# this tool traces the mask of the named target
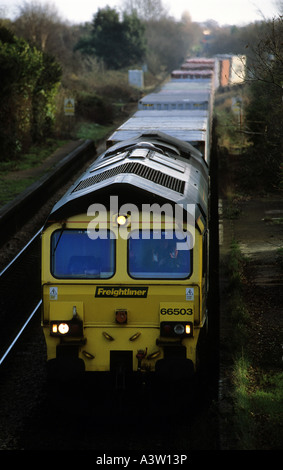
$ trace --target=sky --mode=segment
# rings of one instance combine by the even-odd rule
[[[278,14],[278,9],[276,0],[163,0],[162,3],[167,8],[168,12],[178,20],[184,11],[189,11],[193,22],[202,22],[208,19],[213,19],[221,26],[226,24],[242,26],[255,21],[272,18]],[[28,3],[33,1],[36,3],[49,3],[55,7],[62,20],[66,20],[72,23],[79,23],[90,22],[98,9],[107,6],[118,9],[123,4],[123,0],[37,0],[24,0]],[[12,19],[17,11],[17,6],[23,4],[22,0],[0,0],[0,12],[6,17]]]

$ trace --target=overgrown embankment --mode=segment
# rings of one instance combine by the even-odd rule
[[[253,301],[254,287],[250,279],[251,262],[241,251],[239,244],[233,240],[226,260],[225,267],[227,277],[226,294],[227,301],[225,309],[226,320],[229,332],[224,343],[224,347],[228,353],[230,360],[229,387],[229,397],[231,405],[226,424],[229,428],[229,438],[225,445],[230,449],[245,450],[272,450],[282,448],[283,386],[283,374],[280,370],[279,358],[272,357],[271,346],[274,342],[279,341],[279,335],[274,334],[277,321],[276,317],[259,316],[255,305]],[[279,345],[274,348],[275,357]],[[260,307],[265,308],[264,301]],[[266,362],[266,355],[270,356]],[[264,336],[261,340],[263,330]]]
[[[240,122],[231,110],[231,96],[227,95],[216,105],[218,144],[219,189],[221,240],[220,252],[221,302],[221,342],[220,346],[221,366],[220,397],[222,448],[230,450],[269,450],[282,449],[283,437],[282,421],[283,413],[282,333],[283,329],[282,309],[283,299],[282,265],[282,252],[283,248],[282,225],[283,204],[279,186],[275,185],[278,169],[272,181],[256,170],[252,156],[255,148],[244,132],[245,120],[245,113]],[[256,155],[259,161],[267,156],[263,150]],[[243,88],[244,100],[248,99]]]

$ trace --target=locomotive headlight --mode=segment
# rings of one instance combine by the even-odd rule
[[[178,335],[180,335],[184,334],[185,330],[185,326],[182,324],[176,324],[174,327],[174,333]]]
[[[69,331],[69,325],[66,323],[60,323],[58,326],[58,332],[63,335],[67,334]]]
[[[51,326],[51,334],[56,335],[64,335],[68,333],[70,329],[68,324],[63,322],[61,323],[52,323]]]
[[[167,322],[161,322],[160,326],[160,330],[161,336],[168,337],[177,337],[181,338],[192,337],[193,335],[193,324],[190,322],[177,322],[169,321]]]
[[[68,336],[79,338],[83,338],[83,321],[79,318],[77,314],[70,320],[64,321],[58,321],[58,320],[50,322],[50,332],[51,336],[55,336],[59,337]]]
[[[114,226],[123,227],[129,227],[131,223],[131,215],[126,213],[122,214],[115,214],[112,219],[112,222]]]
[[[116,219],[117,224],[122,226],[126,224],[127,222],[127,217],[123,215],[119,215]]]

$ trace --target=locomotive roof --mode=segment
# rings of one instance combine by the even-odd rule
[[[187,204],[196,204],[196,218],[201,215],[203,219],[207,219],[208,189],[208,168],[201,155],[193,146],[159,132],[154,133],[146,132],[131,140],[120,142],[104,152],[72,186],[62,198],[54,207],[49,217],[48,222],[64,220],[70,216],[82,213],[87,213],[88,208],[91,204],[100,203],[107,207],[111,196],[118,195],[119,204],[132,203],[139,207],[145,203],[152,204],[156,202],[162,204],[169,202],[176,204],[182,204],[186,210]]]

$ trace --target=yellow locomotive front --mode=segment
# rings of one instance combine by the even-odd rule
[[[43,295],[43,323],[49,361],[64,369],[70,365],[72,370],[101,371],[115,371],[120,368],[129,371],[159,372],[170,376],[192,374],[195,369],[198,336],[205,320],[205,270],[203,266],[203,233],[192,226],[186,227],[186,231],[173,229],[175,220],[162,222],[160,229],[152,229],[149,224],[130,229],[126,217],[120,217],[123,223],[126,219],[127,226],[112,227],[110,222],[97,232],[90,229],[92,220],[81,214],[65,221],[63,225],[58,223],[47,228],[42,235],[43,258],[42,271]]]
[[[70,210],[47,223],[42,234],[42,292],[43,298],[42,321],[47,347],[47,358],[50,371],[58,376],[86,372],[110,372],[123,374],[141,372],[175,378],[192,377],[197,365],[198,338],[206,320],[207,274],[207,227],[200,211],[185,217],[176,217],[173,204],[165,204],[159,207],[157,222],[152,211],[142,210],[140,205],[123,205],[124,210],[117,204],[118,210],[111,210],[111,205],[98,204],[88,205],[88,210],[81,212],[71,206]],[[135,188],[128,186],[124,197],[134,201]]]

